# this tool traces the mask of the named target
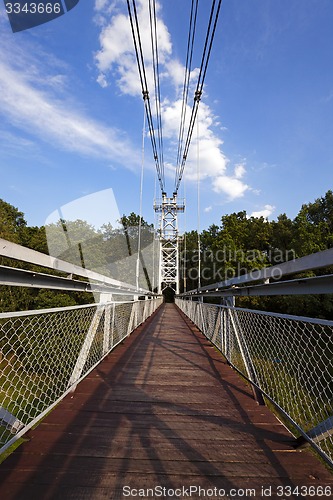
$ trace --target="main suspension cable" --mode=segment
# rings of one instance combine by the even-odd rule
[[[200,68],[197,84],[194,96],[194,99],[190,121],[182,158],[180,166],[176,169],[175,190],[177,194],[183,174],[193,133],[195,123],[197,116],[198,108],[201,98],[209,60],[210,58],[212,46],[215,34],[222,1],[223,0],[219,0],[216,6],[216,0],[213,0],[207,31],[203,53]]]
[[[177,155],[175,183],[175,193],[177,193],[182,179],[197,116],[198,108],[200,102],[214,38],[222,0],[213,0],[207,30],[198,79],[196,87],[190,120],[185,143],[184,139],[186,115],[192,61],[198,9],[198,0],[192,0],[187,49],[182,101],[182,106]],[[165,189],[163,147],[161,103],[159,72],[158,46],[156,8],[155,0],[149,0],[150,31],[152,52],[155,93],[155,104],[156,110],[158,142],[155,137],[155,130],[149,96],[149,92],[142,46],[138,16],[135,0],[127,0],[127,5],[139,74],[142,92],[144,100],[148,126],[159,184],[163,193]]]
[[[162,191],[164,191],[164,168],[160,161],[160,156],[158,152],[156,141],[149,95],[146,73],[143,53],[140,32],[139,24],[135,0],[127,0],[128,11],[132,34],[137,62],[143,97],[145,105],[148,126],[151,139],[154,160],[160,185]]]
[[[155,92],[155,101],[157,124],[158,141],[159,149],[159,162],[160,160],[162,178],[164,179],[164,165],[163,144],[162,123],[161,100],[159,69],[158,44],[157,28],[156,7],[155,0],[149,0],[149,7],[151,39],[152,52],[153,66],[154,84]]]
[[[181,160],[183,144],[187,105],[189,89],[190,78],[192,62],[194,43],[196,27],[197,16],[198,6],[198,0],[192,0],[190,19],[188,37],[186,60],[185,68],[183,89],[182,98],[182,103],[181,118],[179,132],[178,147],[176,165],[176,180],[178,177],[178,170],[181,163]]]

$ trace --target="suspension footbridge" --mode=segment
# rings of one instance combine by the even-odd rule
[[[331,294],[333,289],[333,273],[321,271],[333,267],[333,248],[203,286],[200,280],[200,239],[198,235],[198,283],[194,290],[180,289],[180,238],[177,215],[186,208],[179,194],[199,107],[221,3],[213,0],[190,119],[186,114],[198,2],[192,1],[175,180],[172,196],[167,193],[164,172],[162,125],[158,61],[158,40],[155,2],[149,1],[153,85],[154,91],[150,94],[136,5],[134,0],[126,2],[142,90],[144,110],[143,145],[147,122],[161,195],[153,204],[160,223],[153,237],[158,250],[143,246],[144,235],[140,212],[136,251],[131,244],[131,228],[124,227],[123,243],[116,237],[118,254],[129,252],[116,262],[110,252],[101,259],[86,241],[72,244],[66,221],[59,218],[60,238],[70,255],[76,255],[76,264],[52,252],[47,255],[0,238],[0,256],[16,265],[0,265],[0,285],[94,294],[95,303],[73,306],[0,313],[1,381],[0,404],[0,453],[9,455],[0,465],[1,498],[59,498],[188,497],[190,492],[192,497],[242,498],[247,497],[315,498],[331,496],[333,485],[333,321],[236,307],[235,297],[284,296]],[[164,303],[165,290],[172,290],[176,304]],[[93,269],[86,264],[89,260],[98,264]],[[140,200],[142,206],[142,166]],[[313,271],[312,278],[301,275]],[[105,248],[103,238],[97,241]],[[153,270],[149,277],[149,261]]]

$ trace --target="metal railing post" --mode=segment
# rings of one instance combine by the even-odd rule
[[[115,325],[115,315],[116,303],[113,303],[112,306],[112,315],[111,324],[110,331],[111,329],[110,342],[110,349],[113,349],[114,343]]]
[[[111,310],[112,294],[101,294],[100,299],[100,303],[105,303],[104,316],[104,325],[103,348],[103,355],[107,354],[109,350],[110,338],[111,314]]]
[[[200,327],[201,325],[201,330],[206,336],[206,331],[204,318],[203,313],[203,297],[200,297],[197,304],[198,304],[198,316],[199,316],[201,320],[201,324],[199,323]]]
[[[246,341],[243,334],[242,329],[236,314],[233,310],[233,306],[229,306],[229,314],[234,333],[237,340],[248,378],[254,385],[251,386],[255,399],[259,405],[265,405],[265,403],[261,391],[259,390],[260,384],[251,356],[248,349]],[[232,304],[234,301],[234,297],[232,297],[232,302],[230,301]]]
[[[221,340],[221,328],[222,330],[221,322],[221,313],[220,309],[217,309],[217,312],[215,320],[214,328],[212,336],[211,341],[215,346],[217,341],[218,336],[220,336],[220,342]]]
[[[103,355],[104,355],[109,351],[110,339],[111,316],[111,304],[109,304],[105,306],[104,320],[104,327],[103,348]]]
[[[137,324],[137,316],[138,318],[137,309],[139,302],[137,301],[133,301],[130,316],[127,332],[127,336],[136,328]]]
[[[95,312],[87,334],[76,363],[71,376],[68,383],[68,388],[72,386],[80,377],[83,370],[85,364],[88,358],[90,350],[96,334],[103,313],[105,309],[104,305],[98,306]],[[75,390],[75,387],[72,389]]]

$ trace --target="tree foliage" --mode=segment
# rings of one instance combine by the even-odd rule
[[[72,220],[61,219],[44,227],[29,227],[24,218],[24,214],[10,204],[0,199],[0,237],[28,248],[51,255],[67,262],[134,285],[136,281],[136,264],[137,258],[140,217],[133,212],[128,216],[122,216],[117,227],[113,228],[110,223],[97,230],[85,221],[80,219]],[[39,290],[30,288],[5,286],[0,286],[0,312],[68,306],[93,302],[94,297],[91,293],[77,292],[60,292],[43,289]],[[138,285],[149,289],[149,280],[146,268],[153,240],[153,225],[149,225],[145,220],[141,218],[140,247],[143,251],[140,255],[140,264],[143,269],[141,280]],[[18,267],[29,270],[63,276],[63,273],[7,258],[0,257],[0,265],[12,267]],[[85,279],[74,275],[75,279]]]
[[[201,286],[226,280],[266,266],[274,265],[333,247],[333,193],[329,190],[324,196],[302,206],[296,217],[292,220],[285,214],[280,214],[274,222],[261,217],[249,217],[245,211],[223,215],[219,226],[213,225],[200,234],[200,271],[199,269],[198,236],[196,232],[186,233],[186,252],[182,256],[182,275],[186,277],[182,281],[181,290],[191,290]],[[292,314],[333,318],[333,306],[332,295],[308,295],[306,296],[260,297],[240,297],[236,299],[237,305]],[[333,272],[333,268],[319,270],[291,277],[301,277],[319,275]]]

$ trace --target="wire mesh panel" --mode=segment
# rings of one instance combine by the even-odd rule
[[[0,315],[0,453],[26,431],[100,362],[102,358],[149,316],[161,304],[162,298],[132,302],[103,304],[18,313],[4,313]]]
[[[177,299],[177,304],[226,357],[228,361],[252,382],[256,384],[265,395],[275,403],[295,426],[311,443],[332,466],[333,464],[333,322],[236,308],[206,304],[199,302]]]

